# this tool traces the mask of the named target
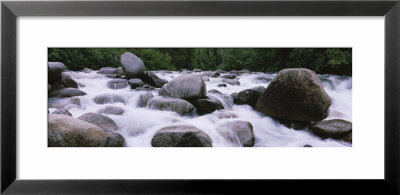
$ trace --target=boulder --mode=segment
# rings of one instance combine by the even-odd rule
[[[121,55],[120,59],[122,66],[122,68],[126,78],[128,79],[135,78],[144,74],[145,72],[145,67],[144,63],[140,58],[133,54],[128,52],[125,52],[125,53]]]
[[[189,75],[182,75],[173,79],[166,84],[160,89],[159,94],[162,96],[177,98],[186,99],[197,99],[205,97],[206,93],[206,86],[202,78],[201,74],[191,74]]]
[[[223,80],[222,78],[222,82],[224,82],[230,85],[240,85],[240,84],[239,80],[233,79],[228,79],[224,78]]]
[[[64,87],[69,88],[78,88],[78,84],[71,78],[71,76],[65,73],[62,73],[62,77],[61,82]]]
[[[222,84],[218,84],[217,87],[227,87],[227,85],[223,83]]]
[[[97,96],[93,99],[95,103],[100,104],[108,104],[117,103],[119,102],[125,104],[125,101],[123,97],[119,95],[115,94],[102,94]]]
[[[128,80],[128,84],[130,85],[132,89],[135,89],[136,88],[144,85],[143,81],[140,79],[134,78],[136,79],[130,79]]]
[[[110,118],[106,116],[100,115],[102,114],[92,113],[86,113],[77,118],[79,119],[90,123],[91,123],[100,127],[103,131],[108,132],[115,131],[119,129],[116,123]]]
[[[220,134],[228,140],[234,143],[237,143],[245,147],[250,147],[254,146],[255,139],[254,137],[253,128],[250,122],[236,120],[238,121],[232,121],[226,122],[220,125],[217,129]]]
[[[157,96],[150,99],[149,99],[147,103],[146,108],[154,110],[170,111],[175,112],[181,115],[189,115],[193,114],[194,110],[194,106],[186,100],[174,98],[165,98]]]
[[[105,132],[99,127],[93,124],[66,115],[52,114],[48,114],[48,146],[51,147],[103,147],[107,145],[107,143],[111,136],[110,134]]]
[[[235,79],[236,78],[236,74],[228,74],[220,76],[222,78],[231,79]]]
[[[104,108],[103,108],[98,111],[98,114],[102,114],[117,115],[121,115],[125,112],[124,111],[122,108],[114,106],[108,106]]]
[[[330,98],[324,90],[318,77],[313,71],[302,68],[298,69],[285,69],[280,71],[275,78],[268,86],[264,93],[260,97],[256,106],[256,110],[274,118],[291,121],[318,121],[328,117],[328,109],[331,104]]]
[[[246,104],[251,106],[251,107],[255,108],[256,105],[259,98],[264,91],[265,89],[264,87],[260,86],[261,87],[257,87],[249,89],[244,90],[238,93],[237,96],[232,96],[233,98],[234,103],[240,105]]]
[[[185,125],[178,125],[172,126],[165,127],[156,132],[152,139],[151,143],[153,147],[212,147],[212,141],[210,137],[205,133],[201,130],[193,126]]]
[[[63,71],[67,69],[67,68],[63,63],[59,62],[48,62],[48,83],[52,84],[60,80],[61,80],[61,75]]]
[[[346,135],[343,139],[345,142],[352,143],[352,133],[350,133]]]
[[[306,128],[310,123],[311,122],[305,121],[307,122],[301,121],[287,121],[279,120],[280,123],[284,125],[288,128],[298,130],[302,130]]]
[[[140,77],[143,81],[157,88],[161,88],[162,86],[168,82],[167,80],[159,78],[156,74],[150,71],[146,71],[146,73]]]
[[[51,113],[53,114],[57,114],[71,116],[73,115],[66,109],[59,109]]]
[[[115,74],[115,70],[117,69],[110,67],[104,67],[97,71],[98,74],[107,74],[105,75],[111,74]]]
[[[122,68],[123,67],[119,67],[115,69],[114,74],[115,74],[119,77],[120,77],[124,76],[124,72]]]
[[[128,81],[125,79],[113,79],[107,82],[107,87],[111,89],[119,89],[126,88],[128,85]]]
[[[150,92],[146,92],[148,93],[142,94],[140,95],[139,98],[138,106],[141,107],[146,107],[147,103],[149,100],[150,99],[154,97],[154,95]]]
[[[86,95],[86,93],[78,89],[74,88],[62,88],[64,89],[59,89],[51,91],[49,94],[50,97],[66,97],[81,96]]]
[[[334,119],[332,120],[318,121],[311,124],[310,126],[310,130],[316,135],[322,138],[327,138],[342,139],[352,132],[352,123],[344,120],[338,119]]]
[[[106,145],[106,147],[123,147],[125,143],[125,140],[123,136],[118,133],[111,133],[111,135],[109,137],[108,141]]]
[[[205,99],[197,99],[190,101],[194,106],[195,107],[198,114],[201,115],[208,114],[213,112],[217,110],[224,109],[224,108],[221,102],[216,99],[216,98],[209,97]]]
[[[213,93],[220,94],[224,94],[218,90],[214,89],[212,89],[207,92],[209,93]]]

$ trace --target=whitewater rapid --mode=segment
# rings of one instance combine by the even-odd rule
[[[96,104],[92,99],[98,95],[109,93],[121,95],[125,100],[126,104],[118,103],[114,103],[111,105],[125,109],[123,115],[106,115],[115,121],[119,128],[118,132],[125,138],[127,147],[151,147],[151,141],[153,136],[159,129],[172,124],[190,124],[202,130],[210,136],[214,147],[240,147],[239,143],[234,142],[227,140],[218,133],[217,129],[220,124],[229,121],[241,120],[251,122],[255,138],[255,143],[254,147],[301,147],[308,145],[315,147],[332,147],[351,146],[351,144],[339,140],[329,139],[322,139],[314,135],[306,128],[303,130],[298,130],[290,129],[277,121],[256,111],[251,107],[247,105],[235,105],[229,97],[233,93],[259,86],[267,87],[270,82],[260,82],[257,78],[262,77],[272,79],[276,76],[276,73],[266,74],[268,73],[246,73],[238,76],[240,85],[232,86],[227,84],[227,87],[218,87],[217,85],[223,83],[221,78],[209,78],[209,81],[205,80],[207,91],[215,89],[225,94],[225,98],[212,92],[207,94],[217,98],[224,104],[224,109],[206,115],[190,117],[186,116],[181,116],[174,112],[152,110],[138,107],[139,96],[147,92],[151,92],[154,96],[158,96],[157,90],[149,91],[138,91],[131,89],[129,85],[125,88],[121,89],[111,89],[107,87],[107,82],[113,79],[97,73],[96,71],[86,72],[82,72],[68,71],[67,73],[80,85],[79,89],[88,95],[79,96],[81,106],[71,104],[66,106],[73,117],[77,118],[84,113],[93,112],[97,113],[101,109],[111,104]],[[352,78],[348,77],[333,75],[319,75],[323,84],[324,88],[332,100],[329,115],[327,119],[343,119],[352,122]],[[155,71],[157,76],[169,81],[183,74],[177,71]],[[237,116],[237,118],[226,118],[218,119],[222,112]],[[49,108],[50,113],[56,110],[56,108]],[[49,98],[49,104],[56,99]]]

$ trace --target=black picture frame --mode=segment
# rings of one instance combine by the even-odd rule
[[[277,192],[281,194],[348,194],[361,193],[398,194],[400,190],[399,172],[400,168],[399,156],[400,100],[400,0],[345,0],[335,1],[313,0],[293,0],[225,1],[221,0],[209,1],[174,0],[170,1],[107,1],[1,1],[1,192],[5,194],[264,194]],[[16,21],[18,16],[385,16],[385,153],[385,175],[383,180],[24,180],[16,179],[16,129],[17,67],[16,63],[17,41],[17,30]]]

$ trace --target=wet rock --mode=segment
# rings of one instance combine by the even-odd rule
[[[107,82],[107,87],[111,89],[119,89],[126,88],[128,85],[128,81],[125,79],[113,79]]]
[[[207,92],[211,93],[222,94],[224,94],[218,90],[214,89],[212,89]]]
[[[71,76],[65,73],[62,73],[62,77],[61,82],[64,87],[69,88],[78,88],[78,84],[71,78]]]
[[[352,133],[350,133],[346,135],[343,139],[345,142],[352,143]]]
[[[49,94],[50,97],[66,97],[81,96],[86,95],[86,93],[78,89],[74,88],[62,88],[64,89],[59,89],[51,91]]]
[[[117,115],[121,115],[125,112],[124,111],[122,108],[114,106],[108,106],[104,108],[103,108],[98,111],[98,114],[102,114]]]
[[[154,97],[154,95],[152,93],[148,92],[144,94],[141,94],[139,97],[139,99],[138,106],[141,107],[146,107],[148,100]]]
[[[119,77],[120,77],[124,76],[124,72],[122,68],[123,67],[119,67],[115,69],[114,74],[115,74]]]
[[[252,88],[250,89],[244,90],[238,93],[237,96],[232,96],[233,98],[234,103],[240,105],[246,104],[252,106],[254,109],[256,105],[259,98],[264,91],[265,89],[265,88],[261,86],[259,87]]]
[[[104,116],[100,114],[94,113],[86,113],[77,118],[84,121],[85,121],[98,126],[104,131],[107,132],[115,131],[118,130],[118,127],[116,123],[110,118],[106,116]]]
[[[237,77],[236,74],[228,74],[220,76],[222,78],[231,79],[235,79]]]
[[[194,106],[195,107],[198,114],[201,115],[208,114],[213,112],[217,110],[224,109],[224,108],[221,102],[214,98],[207,97],[209,98],[205,99],[198,99],[190,101]]]
[[[277,76],[269,85],[265,91],[260,97],[255,109],[269,116],[284,120],[293,121],[318,121],[328,117],[328,109],[331,104],[330,98],[324,90],[318,77],[313,71],[302,68],[297,69],[285,69],[279,72]]]
[[[222,82],[224,82],[230,85],[240,85],[240,84],[239,80],[233,79],[224,79],[226,78],[222,79]]]
[[[185,125],[180,125],[178,126],[171,126],[165,127],[156,132],[156,133],[153,137],[151,142],[153,147],[212,147],[212,141],[210,137],[205,133],[201,130],[193,126]]]
[[[212,72],[208,71],[209,72],[203,72],[202,75],[204,77],[210,77],[215,78],[220,76],[220,73],[216,72]]]
[[[130,85],[132,89],[135,89],[136,88],[144,85],[143,81],[140,79],[134,78],[136,79],[130,79],[128,80],[128,84]]]
[[[110,67],[104,67],[97,71],[98,74],[115,74],[115,70],[117,69]]]
[[[349,134],[352,132],[352,123],[344,120],[338,119],[332,119],[334,120],[329,120],[314,122],[314,123],[310,125],[310,130],[316,135],[322,138],[329,138],[340,139],[344,138]]]
[[[227,85],[225,84],[218,84],[217,87],[227,87]]]
[[[72,97],[70,98],[49,98],[48,105],[49,108],[53,108],[62,109],[70,107],[78,107],[80,106],[80,102],[79,97]],[[73,105],[75,106],[70,106]]]
[[[135,88],[136,91],[151,91],[155,90],[155,88],[148,85],[143,85],[143,86]]]
[[[189,115],[193,114],[194,110],[194,106],[186,100],[174,98],[165,98],[157,96],[158,97],[154,97],[149,100],[146,106],[146,108],[154,110],[170,111],[175,112],[181,115]]]
[[[119,102],[125,104],[125,101],[123,97],[119,95],[115,94],[102,94],[97,96],[93,99],[95,103],[100,104],[108,104],[117,103]]]
[[[193,69],[193,72],[202,72],[202,70],[197,68]]]
[[[61,75],[63,71],[67,69],[67,68],[63,63],[59,62],[48,62],[48,83],[52,84],[60,80],[61,80]]]
[[[71,116],[73,115],[66,109],[59,109],[51,113],[53,114],[57,114]]]
[[[146,71],[146,73],[140,77],[143,81],[157,88],[159,88],[161,87],[168,82],[167,80],[159,78],[157,75],[150,71]]]
[[[177,98],[186,99],[197,99],[205,97],[206,93],[206,86],[202,78],[201,74],[192,74],[190,75],[182,75],[173,79],[166,84],[160,89],[159,93],[161,96]]]
[[[122,68],[127,79],[135,78],[144,74],[145,72],[145,67],[144,63],[140,58],[133,54],[128,52],[125,52],[125,53],[121,55],[120,60],[121,60]]]
[[[123,136],[118,133],[111,133],[111,135],[110,135],[106,144],[106,147],[123,147],[125,144],[125,140]]]
[[[252,124],[246,121],[242,121],[236,120],[238,121],[230,121],[222,124],[217,128],[218,132],[222,135],[228,140],[234,143],[238,143],[243,146],[246,147],[250,147],[254,146],[255,139],[254,137]]]
[[[227,72],[221,69],[219,69],[214,72],[221,74],[225,73]]]
[[[259,76],[257,77],[253,80],[257,83],[268,83],[272,81],[274,79],[270,78],[269,78],[265,76]]]
[[[251,74],[252,72],[248,70],[242,70],[238,71],[239,76],[240,75],[245,74]]]
[[[184,71],[183,70],[182,75],[188,74],[192,74],[194,72],[190,71]]]
[[[53,114],[49,114],[48,121],[48,146],[51,147],[105,147],[111,135],[105,132],[99,127],[93,124],[65,115]]]
[[[308,145],[304,145],[303,147],[311,147],[313,146],[306,144]]]
[[[71,97],[70,100],[71,104],[78,105],[80,106],[81,105],[80,98],[78,97]]]
[[[297,130],[301,130],[307,127],[310,123],[310,122],[306,121],[308,122],[300,121],[287,121],[279,120],[280,123],[284,125],[288,128]]]

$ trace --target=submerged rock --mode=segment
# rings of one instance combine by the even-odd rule
[[[151,142],[153,147],[212,147],[212,141],[210,137],[205,133],[201,130],[193,126],[185,125],[170,126],[165,127],[156,132],[156,133],[153,137]]]
[[[113,79],[107,82],[107,87],[111,89],[119,89],[126,88],[128,85],[128,81],[125,79]]]
[[[103,108],[98,111],[98,114],[102,114],[117,115],[121,115],[125,112],[124,111],[122,108],[114,106],[108,106],[104,108]]]
[[[81,96],[86,95],[86,93],[78,89],[74,88],[62,88],[64,89],[60,89],[52,91],[49,94],[50,97],[66,97]]]
[[[228,140],[234,143],[237,143],[245,147],[250,147],[254,146],[255,141],[252,124],[246,121],[242,121],[236,120],[238,121],[232,121],[221,124],[217,129],[219,133],[225,137]]]
[[[73,115],[66,109],[59,109],[55,111],[50,114],[57,114],[71,116]]]
[[[330,98],[324,90],[318,77],[313,71],[302,68],[297,69],[285,69],[279,72],[277,76],[268,86],[264,93],[260,96],[255,109],[269,116],[290,121],[318,121],[328,117],[328,109],[331,104]]]
[[[174,98],[165,98],[157,96],[158,97],[154,97],[149,100],[148,100],[146,108],[154,110],[170,111],[175,112],[181,115],[189,115],[193,114],[194,110],[194,106],[186,100]]]
[[[329,120],[314,122],[314,123],[310,125],[310,130],[316,135],[321,137],[322,138],[327,138],[342,139],[352,132],[352,123],[344,120],[338,119],[332,119],[334,120]]]
[[[212,89],[207,92],[209,93],[214,93],[219,94],[223,94],[223,93],[215,89]]]
[[[191,74],[189,75],[182,75],[173,79],[166,84],[160,89],[159,94],[162,96],[177,98],[186,99],[197,99],[205,97],[206,93],[206,86],[202,78],[201,74]]]
[[[150,92],[146,92],[148,93],[142,94],[140,95],[139,98],[138,106],[141,107],[146,107],[148,100],[154,97],[154,95]]]
[[[222,84],[218,84],[217,87],[227,87],[227,85],[223,83]]]
[[[115,94],[101,94],[103,95],[99,95],[94,98],[93,101],[98,104],[106,104],[117,103],[119,102],[125,104],[125,101],[123,97],[119,95]]]
[[[103,131],[108,132],[114,131],[118,130],[118,127],[116,123],[110,118],[106,116],[100,115],[102,114],[92,113],[86,113],[77,118],[79,119],[93,124],[94,124],[100,127]]]
[[[128,52],[125,52],[125,53],[121,55],[120,60],[121,60],[122,68],[127,79],[135,78],[144,74],[145,72],[145,67],[144,63],[140,58],[133,54]]]

